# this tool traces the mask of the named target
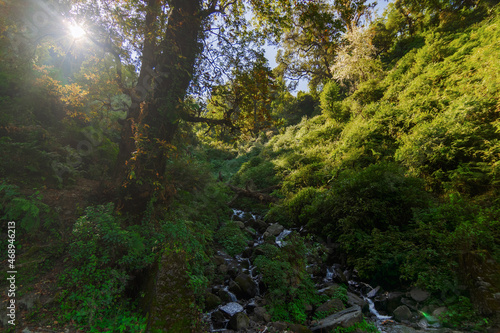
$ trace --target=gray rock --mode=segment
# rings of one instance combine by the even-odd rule
[[[232,281],[229,283],[228,290],[231,292],[239,299],[245,298],[244,297],[245,295],[243,291],[240,286],[236,282]]]
[[[324,289],[320,290],[319,291],[320,294],[324,294],[331,298],[335,293],[335,292],[339,287],[339,285],[338,284],[334,284]]]
[[[408,321],[412,318],[412,314],[410,310],[406,305],[403,305],[396,308],[393,313],[394,317],[395,320],[399,322],[404,321]]]
[[[235,278],[239,273],[240,272],[240,268],[237,262],[231,262],[230,264],[229,262],[227,273],[231,278]]]
[[[211,314],[211,319],[215,330],[216,329],[224,328],[227,320],[224,315],[219,309],[218,311],[216,311]]]
[[[218,267],[219,274],[220,272],[223,275],[227,274],[228,270],[228,269],[227,265],[223,264],[219,266]]]
[[[387,295],[386,308],[389,313],[392,313],[397,307],[401,305],[401,300],[404,295],[404,293],[400,292],[389,292]]]
[[[230,294],[227,290],[222,289],[218,291],[218,295],[222,301],[226,303],[229,302],[233,301],[233,300]]]
[[[368,298],[372,298],[375,297],[380,289],[380,286],[377,286],[377,287],[371,290],[367,295]]]
[[[353,306],[349,308],[334,314],[320,321],[319,325],[311,327],[311,331],[316,332],[324,333],[329,332],[337,327],[348,327],[354,324],[362,321],[363,317],[359,306]]]
[[[245,224],[243,222],[239,221],[234,221],[234,224],[238,226],[240,229],[244,229],[245,228]]]
[[[238,331],[248,328],[249,324],[249,319],[247,315],[243,312],[239,312],[232,316],[227,326],[231,329]]]
[[[257,321],[267,323],[271,321],[271,317],[270,315],[264,307],[256,307],[254,310],[254,315]]]
[[[422,302],[428,299],[430,295],[430,293],[426,291],[419,288],[413,288],[410,292],[411,298],[414,300],[418,302]]]
[[[217,296],[211,293],[207,293],[205,296],[205,311],[207,312],[214,309],[222,303],[222,300]]]
[[[265,233],[269,234],[271,236],[278,236],[284,229],[285,228],[281,225],[277,223],[271,225],[266,229]]]
[[[312,333],[312,331],[307,327],[303,325],[297,324],[289,324],[289,328],[291,332],[298,333]]]
[[[283,322],[273,322],[271,326],[279,332],[282,332],[286,330],[288,326],[287,323]]]
[[[257,293],[257,286],[253,280],[249,275],[245,274],[240,274],[235,278],[235,282],[241,289],[244,298],[245,297],[250,298],[254,297]]]
[[[441,316],[448,310],[447,307],[443,307],[445,306],[441,307],[440,307],[436,309],[432,312],[432,316],[437,317],[435,318],[439,318]]]
[[[224,257],[219,255],[215,255],[212,259],[212,260],[216,266],[219,266],[225,264],[225,262],[226,262]]]
[[[316,313],[322,312],[324,313],[331,314],[345,309],[344,305],[342,301],[338,299],[332,299],[318,307],[316,310]]]
[[[262,220],[258,219],[256,220],[250,220],[247,224],[254,229],[259,232],[262,233],[268,228],[268,224]]]
[[[232,317],[233,316],[238,313],[244,311],[243,307],[238,303],[236,302],[231,302],[227,304],[221,307],[220,306],[220,311],[221,311]]]
[[[365,309],[367,306],[368,308],[368,303],[364,300],[356,295],[350,292],[347,292],[347,298],[348,296],[347,304],[351,306],[358,306],[362,309]]]

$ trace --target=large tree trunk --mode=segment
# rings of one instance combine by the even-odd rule
[[[199,40],[202,29],[202,17],[200,0],[169,0],[170,13],[164,38],[155,50],[155,21],[157,15],[158,0],[149,0],[146,21],[146,32],[151,39],[146,38],[143,51],[143,61],[137,91],[144,93],[145,90],[151,90],[144,102],[136,99],[131,107],[123,128],[117,170],[117,181],[122,185],[120,197],[120,207],[132,212],[141,212],[153,194],[159,199],[168,200],[170,194],[164,181],[165,168],[168,155],[172,148],[171,143],[176,133],[182,110],[182,104],[194,72],[195,59],[203,49]],[[153,79],[153,71],[160,74]]]

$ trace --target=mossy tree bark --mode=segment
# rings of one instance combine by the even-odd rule
[[[131,212],[141,212],[154,193],[161,199],[168,200],[169,194],[164,182],[165,167],[168,156],[172,149],[171,142],[176,133],[179,121],[182,115],[182,103],[193,75],[196,57],[202,52],[202,45],[199,41],[204,14],[201,10],[201,2],[197,0],[169,0],[170,13],[164,35],[160,42],[156,43],[158,33],[155,21],[161,6],[159,0],[149,0],[146,18],[146,29],[143,53],[143,60],[134,102],[130,109],[122,130],[116,175],[118,183],[122,185],[120,193],[119,206]]]

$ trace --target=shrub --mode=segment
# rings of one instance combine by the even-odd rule
[[[396,165],[388,163],[378,163],[370,166],[360,171],[353,171],[347,170],[339,174],[331,189],[318,196],[304,211],[312,218],[307,226],[319,233],[325,233],[336,239],[341,236],[346,249],[355,248],[356,244],[353,237],[356,232],[369,233],[375,228],[387,231],[390,227],[407,228],[412,216],[412,209],[425,206],[429,197],[424,190],[422,181],[416,178],[406,177],[403,171]]]
[[[90,327],[92,331],[98,331],[102,329],[109,329],[114,330],[129,325],[126,331],[139,332],[144,325],[144,320],[134,316],[127,312],[128,305],[123,301],[122,296],[133,271],[140,270],[153,262],[155,255],[151,250],[154,238],[141,236],[141,226],[132,227],[128,229],[121,227],[120,222],[113,214],[113,204],[102,205],[85,209],[85,214],[76,221],[73,231],[73,238],[70,245],[70,253],[71,261],[62,276],[60,282],[64,289],[61,295],[63,311],[62,318],[66,320],[73,320],[82,327]]]
[[[306,319],[305,308],[305,304],[317,305],[326,300],[324,296],[319,296],[316,292],[314,284],[305,270],[305,257],[307,249],[302,238],[295,234],[292,234],[284,247],[279,248],[271,244],[265,244],[261,246],[264,255],[257,256],[254,263],[263,276],[263,281],[268,288],[266,298],[269,303],[268,307],[273,320],[282,320],[290,322],[304,323]]]
[[[268,160],[264,160],[261,156],[256,156],[251,158],[248,162],[243,163],[243,164],[237,173],[232,180],[236,185],[244,187],[250,184],[254,184],[257,189],[262,189],[277,184],[277,179],[275,175],[274,164]]]
[[[48,225],[52,219],[50,215],[50,208],[41,201],[42,197],[39,190],[27,197],[21,195],[17,186],[0,182],[0,212],[4,213],[2,219],[18,222],[23,229],[29,232],[36,231],[39,227],[43,217],[45,220],[45,225]]]
[[[233,256],[239,254],[241,254],[246,247],[249,239],[237,225],[233,221],[228,221],[217,231],[215,236],[217,240],[224,248],[229,255]]]

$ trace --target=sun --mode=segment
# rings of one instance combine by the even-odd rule
[[[85,36],[86,35],[86,31],[80,26],[76,24],[72,23],[70,23],[69,26],[69,31],[71,35],[74,39],[79,39]]]

